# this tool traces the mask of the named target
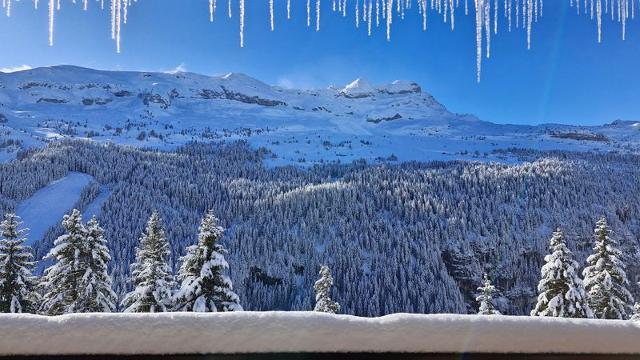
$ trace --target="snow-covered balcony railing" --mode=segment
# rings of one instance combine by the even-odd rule
[[[640,353],[640,325],[633,321],[574,319],[498,316],[397,314],[378,318],[368,318],[307,312],[238,312],[230,313],[98,314],[79,314],[51,317],[28,315],[0,315],[0,354],[5,355],[60,355],[105,354],[115,355],[160,354],[304,353],[367,352],[457,353],[527,353],[532,354],[555,353],[629,354]]]

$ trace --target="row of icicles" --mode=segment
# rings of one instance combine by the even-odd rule
[[[477,57],[477,80],[480,81],[482,60],[483,56],[490,57],[491,52],[491,35],[498,32],[499,18],[502,16],[506,29],[521,28],[526,31],[527,47],[531,48],[531,34],[533,25],[543,13],[543,0],[324,0],[331,1],[331,11],[345,17],[353,15],[356,27],[365,26],[369,36],[374,28],[384,27],[387,40],[391,40],[391,30],[394,17],[404,19],[405,13],[415,7],[422,20],[421,25],[423,31],[427,29],[427,15],[429,11],[436,13],[445,23],[449,23],[452,31],[455,27],[455,15],[457,9],[463,8],[464,14],[468,16],[471,5],[475,10]],[[597,24],[597,34],[598,42],[602,41],[602,19],[605,14],[610,14],[612,20],[617,20],[622,25],[622,38],[625,39],[627,20],[635,17],[635,3],[640,0],[568,0],[578,13],[588,14]],[[128,9],[136,0],[106,0],[110,3],[111,23],[111,36],[116,44],[116,50],[119,54],[121,47],[121,26],[127,23]],[[227,17],[232,18],[234,10],[234,2],[237,1],[240,31],[240,46],[244,48],[245,8],[245,0],[208,0],[209,20],[214,21],[219,2],[227,2],[222,5]],[[306,2],[306,22],[308,27],[314,26],[316,31],[320,31],[321,7],[322,0],[296,0]],[[49,45],[53,46],[54,36],[55,13],[61,9],[61,0],[42,0],[48,2],[49,24]],[[269,23],[271,31],[275,31],[275,0],[267,0],[269,4]],[[11,16],[12,4],[21,0],[1,0],[7,16]],[[81,3],[84,10],[88,10],[89,0],[71,0],[72,3]],[[286,0],[286,18],[291,19],[291,0]],[[105,0],[93,0],[104,10]],[[40,0],[31,0],[37,10]]]

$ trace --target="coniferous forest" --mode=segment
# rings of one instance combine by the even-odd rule
[[[640,171],[637,167],[640,157],[627,155],[510,150],[519,161],[512,164],[453,162],[371,164],[361,161],[346,165],[317,165],[313,167],[266,167],[262,161],[269,152],[253,149],[243,142],[220,144],[189,144],[172,153],[79,141],[64,141],[20,153],[17,161],[0,165],[0,210],[8,214],[38,189],[75,171],[91,175],[95,182],[86,187],[76,207],[27,252],[20,243],[29,233],[18,231],[9,214],[3,226],[4,250],[9,245],[19,256],[23,268],[33,269],[33,276],[22,271],[28,296],[0,304],[5,312],[19,307],[29,313],[37,302],[40,313],[57,314],[85,309],[96,311],[145,311],[312,310],[319,300],[326,311],[371,316],[400,312],[435,313],[491,313],[578,317],[631,318],[634,294],[638,298],[637,272],[640,207]],[[97,218],[84,222],[80,212],[97,197],[101,187],[111,190]]]

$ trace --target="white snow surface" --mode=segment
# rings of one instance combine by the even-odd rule
[[[270,165],[310,165],[326,162],[349,162],[359,159],[378,161],[395,158],[399,161],[457,160],[512,161],[494,150],[517,147],[544,150],[603,151],[640,153],[640,133],[637,121],[617,121],[601,126],[575,126],[551,124],[535,126],[493,124],[471,115],[452,112],[416,82],[404,80],[376,86],[360,78],[345,86],[322,89],[285,89],[267,84],[244,74],[232,73],[221,76],[208,76],[184,72],[172,73],[103,71],[70,66],[54,66],[0,74],[0,140],[19,140],[23,147],[42,146],[48,141],[65,138],[90,138],[94,140],[169,150],[190,141],[232,141],[244,138],[254,146],[268,148],[274,155],[267,160]],[[15,157],[15,147],[0,149],[0,160],[9,161]]]
[[[80,198],[82,190],[94,179],[90,175],[73,172],[60,179],[52,182],[27,199],[19,203],[16,209],[16,214],[21,217],[22,226],[29,229],[26,244],[33,244],[39,240],[41,240],[49,228],[61,222],[63,217],[76,203]]]
[[[230,313],[87,314],[77,314],[54,317],[31,315],[0,315],[0,355],[7,355],[158,354],[212,354],[284,352],[398,352],[449,353],[465,352],[490,353],[586,353],[607,354],[640,353],[640,325],[632,321],[499,316],[396,314],[377,318],[366,318],[310,312],[236,312]]]

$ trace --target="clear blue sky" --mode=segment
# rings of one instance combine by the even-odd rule
[[[246,46],[239,49],[237,8],[231,20],[222,15],[227,1],[219,0],[219,11],[213,24],[208,22],[208,2],[204,0],[142,0],[130,9],[129,20],[123,31],[122,54],[116,54],[110,35],[110,16],[108,10],[100,11],[95,1],[90,1],[91,9],[87,14],[67,0],[58,14],[54,47],[47,46],[47,10],[42,1],[40,10],[34,11],[30,1],[14,2],[13,17],[0,16],[0,69],[22,65],[36,66],[67,64],[106,69],[148,70],[167,71],[180,65],[188,71],[214,75],[229,72],[243,72],[269,83],[300,87],[324,87],[332,84],[342,85],[357,77],[364,77],[375,83],[389,82],[395,79],[415,80],[453,111],[473,113],[485,120],[503,123],[533,124],[547,122],[599,124],[618,119],[640,120],[640,27],[638,20],[629,22],[627,41],[621,41],[620,24],[605,18],[603,44],[597,44],[595,24],[588,17],[576,15],[565,0],[545,1],[545,15],[534,28],[532,49],[527,51],[525,33],[520,30],[509,33],[502,27],[492,42],[492,58],[484,62],[482,83],[475,82],[475,40],[474,17],[458,12],[457,27],[454,33],[432,12],[428,32],[421,32],[419,15],[413,9],[403,21],[394,21],[392,42],[388,43],[382,28],[368,38],[365,27],[355,30],[352,9],[346,19],[330,12],[330,0],[323,0],[321,29],[319,33],[306,28],[306,1],[293,0],[292,20],[286,21],[285,0],[276,0],[276,32],[269,32],[268,0],[247,0]]]

